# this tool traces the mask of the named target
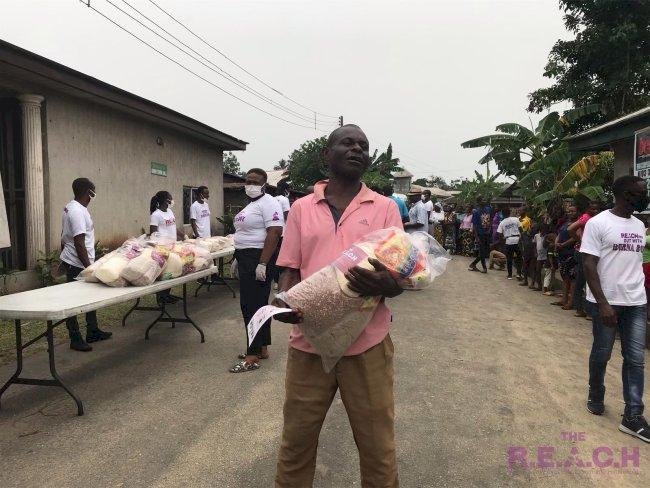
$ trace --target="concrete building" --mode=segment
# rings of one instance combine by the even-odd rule
[[[413,174],[406,170],[395,172],[393,174],[393,184],[394,192],[400,194],[406,194],[410,193]]]
[[[621,176],[634,173],[635,153],[635,139],[647,153],[637,155],[637,164],[640,156],[647,159],[650,148],[650,142],[644,144],[643,141],[650,141],[650,106],[635,112],[569,137],[565,139],[572,151],[589,152],[608,150],[614,151],[614,178]],[[650,163],[639,169],[647,171],[640,175],[648,180],[648,170]],[[648,161],[641,161],[642,164]]]
[[[207,185],[211,191],[210,201],[214,231],[220,230],[216,217],[223,215],[223,185],[222,152],[228,150],[245,150],[247,143],[172,110],[8,43],[0,41],[0,165],[12,245],[0,252],[4,269],[31,270],[41,253],[58,249],[60,242],[62,208],[72,197],[71,183],[76,177],[86,176],[96,183],[97,196],[89,208],[94,220],[96,239],[109,246],[117,245],[130,236],[137,236],[149,227],[149,200],[157,190],[169,190],[177,203],[175,210],[178,225],[186,223],[194,189],[200,185]]]

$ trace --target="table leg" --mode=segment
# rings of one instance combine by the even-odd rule
[[[140,298],[138,298],[132,308],[126,313],[122,319],[122,327],[125,327],[125,324],[127,319],[131,314],[133,311],[137,309],[140,302]]]
[[[64,321],[60,321],[55,324],[51,321],[47,321],[47,328],[46,332],[23,344],[22,341],[20,320],[15,320],[16,334],[16,344],[17,364],[16,371],[0,390],[0,397],[11,384],[18,384],[38,386],[55,386],[64,389],[74,400],[77,406],[77,412],[79,416],[84,414],[83,403],[68,386],[64,384],[57,372],[55,364],[54,347],[53,331],[56,326]],[[28,378],[21,378],[20,373],[22,372],[23,360],[23,349],[43,338],[47,337],[49,366],[52,379]]]
[[[205,343],[204,331],[188,316],[187,309],[187,299],[186,284],[183,284],[183,313],[187,321],[192,324],[193,327],[200,333],[201,339],[201,343]]]
[[[160,321],[164,320],[165,315],[167,315],[171,320],[171,316],[166,312],[165,307],[165,303],[161,301],[160,304],[160,314],[156,318],[147,328],[145,332],[145,340],[149,340],[149,333],[150,331],[153,327],[155,325]],[[174,323],[172,323],[173,327]]]
[[[15,331],[16,353],[16,370],[12,376],[0,389],[0,399],[5,391],[6,391],[11,384],[15,383],[15,381],[20,375],[22,371],[23,363],[23,356],[22,352],[23,350],[21,332],[21,325],[20,320],[15,320]]]
[[[47,333],[48,351],[50,372],[55,381],[62,388],[73,398],[77,406],[78,416],[82,416],[84,413],[83,403],[81,401],[70,388],[65,385],[57,373],[55,365],[53,332],[54,328],[52,321],[47,321]]]

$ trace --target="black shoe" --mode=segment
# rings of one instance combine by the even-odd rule
[[[646,442],[650,443],[650,427],[645,419],[643,415],[639,415],[628,417],[624,415],[619,426],[620,431],[636,437]]]
[[[75,340],[71,340],[70,345],[70,349],[82,352],[88,352],[92,351],[92,348],[87,342],[80,338],[79,338]]]
[[[103,331],[99,329],[96,329],[87,333],[86,338],[86,342],[91,343],[106,340],[112,336],[112,332]]]
[[[590,388],[589,391],[587,403],[587,410],[591,413],[595,415],[602,415],[605,410],[604,400],[605,392],[605,386],[601,389],[594,389]]]

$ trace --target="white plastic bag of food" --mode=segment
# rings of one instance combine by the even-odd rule
[[[94,274],[108,259],[114,255],[116,251],[115,250],[106,254],[96,261],[89,266],[83,269],[80,273],[76,279],[80,281],[91,282],[100,282],[100,280],[95,277]]]
[[[94,278],[109,286],[116,287],[120,287],[127,286],[127,281],[120,275],[130,260],[140,255],[143,250],[143,242],[139,239],[129,239],[119,248],[112,253],[112,255],[97,268],[94,273]]]
[[[169,250],[162,246],[148,247],[144,249],[140,255],[130,260],[121,272],[121,277],[134,286],[144,286],[152,284],[162,272],[169,255]]]
[[[409,234],[398,228],[389,228],[370,233],[341,254],[334,262],[315,273],[277,297],[293,308],[300,308],[303,312],[303,322],[298,326],[306,339],[320,354],[325,372],[329,372],[343,355],[348,348],[358,337],[372,316],[381,297],[360,297],[349,288],[345,273],[350,268],[356,266],[374,270],[368,259],[376,259],[384,265],[403,289],[414,290],[427,288],[444,272],[450,258],[449,254],[435,239],[425,232]]]

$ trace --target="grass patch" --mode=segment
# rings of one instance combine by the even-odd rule
[[[0,320],[0,365],[7,364],[15,361],[15,329],[13,320]],[[101,329],[110,330],[121,326],[122,316],[133,306],[134,300],[97,310],[98,324]],[[46,330],[46,321],[22,321],[21,326],[23,344]],[[68,343],[68,337],[67,327],[63,323],[55,328],[54,333],[55,344]],[[42,339],[25,350],[23,354],[27,356],[47,349],[47,339]],[[148,295],[141,299],[141,306],[156,306],[155,295]],[[195,282],[188,282],[187,287],[187,296],[193,296],[194,292],[199,285]],[[78,316],[82,335],[85,335],[85,315]],[[172,289],[172,293],[177,296],[182,296],[182,286]],[[137,314],[132,318],[128,320],[137,320]]]

